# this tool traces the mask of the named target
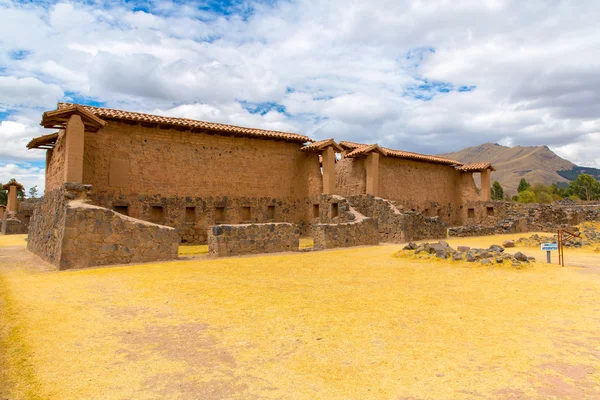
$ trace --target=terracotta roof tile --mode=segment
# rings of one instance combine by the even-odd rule
[[[54,147],[55,144],[58,137],[58,132],[45,135],[32,139],[27,145],[27,149],[38,148],[45,148],[45,149]]]
[[[242,127],[218,123],[201,121],[185,118],[168,117],[113,109],[79,105],[81,107],[102,119],[108,120],[127,121],[160,125],[171,127],[180,127],[190,129],[200,129],[209,130],[219,134],[268,139],[276,139],[293,142],[301,143],[312,142],[313,140],[307,136],[291,133],[269,130]],[[70,103],[58,103],[58,110],[74,106]]]
[[[321,151],[327,147],[332,146],[336,150],[340,152],[344,150],[340,145],[335,142],[333,138],[329,138],[331,139],[326,139],[315,142],[302,147],[300,150],[303,151],[308,152],[313,151],[317,152]]]
[[[410,152],[406,151],[383,148],[387,153],[388,156],[391,157],[401,158],[432,163],[442,164],[449,165],[463,165],[460,162],[442,157],[436,156],[426,155],[418,153]]]
[[[457,168],[461,171],[468,172],[479,172],[484,170],[489,169],[492,171],[496,171],[496,169],[492,166],[490,162],[481,162],[479,163],[465,164]]]
[[[352,158],[361,157],[366,155],[371,152],[375,151],[385,156],[387,155],[386,151],[378,146],[377,144],[372,144],[370,145],[364,145],[353,150],[345,155],[344,158]]]
[[[345,148],[346,149],[353,150],[360,147],[365,146],[365,144],[358,143],[354,142],[346,141],[340,141],[339,143],[341,147]]]
[[[391,157],[409,159],[419,161],[448,165],[463,165],[460,162],[442,157],[427,155],[411,152],[380,147],[384,155]],[[363,148],[369,146],[369,145],[353,142],[345,141],[341,141],[340,144],[343,147],[352,151],[344,156],[352,158],[357,155],[362,154],[367,150]]]
[[[22,185],[19,183],[13,178],[7,183],[3,185],[3,189],[6,190],[8,190],[11,186],[15,186],[18,188],[16,189],[22,190],[24,189]]]

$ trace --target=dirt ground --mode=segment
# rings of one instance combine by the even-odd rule
[[[450,399],[600,399],[600,253],[583,250],[566,250],[567,268],[538,262],[520,271],[507,266],[484,266],[460,262],[412,260],[392,256],[403,246],[385,245],[330,251],[217,259],[192,257],[173,262],[58,272],[24,250],[24,236],[0,236],[0,399]],[[452,246],[484,247],[519,235],[449,240]],[[543,261],[544,253],[517,248]],[[188,248],[186,255],[203,254],[205,250]]]

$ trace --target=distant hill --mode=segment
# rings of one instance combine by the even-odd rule
[[[521,146],[509,147],[491,143],[486,143],[479,146],[466,148],[457,152],[441,154],[444,156],[465,163],[470,163],[490,161],[497,171],[492,173],[492,180],[498,180],[509,195],[516,194],[519,182],[523,177],[530,183],[542,183],[546,185],[558,183],[566,186],[581,173],[587,173],[600,179],[600,169],[578,166],[558,156],[546,146]]]

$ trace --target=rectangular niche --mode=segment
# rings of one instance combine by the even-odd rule
[[[475,218],[475,212],[474,208],[468,208],[468,218]]]
[[[339,213],[338,203],[332,203],[331,206],[331,218],[335,218],[338,217]]]
[[[224,223],[225,221],[225,207],[215,207],[215,222],[218,223]]]
[[[494,207],[488,207],[486,208],[487,216],[495,216],[495,211]]]
[[[269,205],[267,208],[267,220],[275,220],[275,206],[273,205]]]
[[[242,221],[250,221],[251,219],[251,207],[247,206],[245,206],[241,208],[241,215]]]
[[[313,204],[313,218],[320,218],[320,215],[319,204]]]
[[[185,222],[188,223],[194,223],[196,220],[196,207],[190,206],[189,206],[185,208]]]
[[[151,220],[155,222],[163,222],[164,220],[164,207],[162,206],[152,206],[151,211]]]
[[[129,206],[125,205],[115,205],[114,207],[113,205],[113,210],[118,213],[128,216],[129,214]]]

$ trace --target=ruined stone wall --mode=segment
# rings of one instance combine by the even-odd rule
[[[299,247],[299,231],[296,225],[288,223],[268,223],[262,224],[220,225],[210,227],[208,235],[209,254],[213,256],[231,256],[247,254],[256,254],[280,252],[293,251],[297,251]]]
[[[186,243],[206,243],[207,228],[218,223],[231,224],[277,222],[297,223],[305,219],[310,210],[309,198],[317,196],[322,192],[322,178],[317,154],[300,152],[300,144],[281,141],[240,138],[146,127],[110,121],[96,134],[85,134],[84,182],[95,186],[91,199],[94,204],[124,212],[133,217],[174,227]]]
[[[92,266],[176,259],[180,239],[173,228],[150,223],[125,216],[108,209],[89,204],[86,199],[91,187],[87,185],[65,183],[63,187],[46,193],[42,201],[36,209],[31,222],[27,249],[62,269],[82,268]]]
[[[18,234],[27,234],[30,221],[36,206],[41,200],[37,198],[30,198],[19,202],[19,210],[15,212],[5,212],[0,219],[0,233],[7,235]]]
[[[60,130],[55,147],[51,150],[47,150],[51,155],[46,165],[45,186],[45,192],[47,192],[61,188],[64,182],[65,152],[64,130]]]
[[[447,226],[437,217],[427,217],[419,213],[410,211],[406,211],[400,206],[396,206],[395,202],[385,199],[368,195],[352,196],[348,198],[353,207],[362,214],[377,220],[380,237],[381,242],[400,243],[424,239],[434,239],[445,238]]]
[[[42,199],[34,211],[30,222],[27,249],[45,260],[55,265],[59,265],[61,257],[63,236],[65,224],[65,219],[67,204],[69,197],[73,199],[79,197],[81,192],[84,192],[84,188],[73,188],[76,190],[71,190],[71,186],[67,185],[66,187],[62,186],[51,190],[46,190]]]
[[[453,236],[474,236],[491,234],[514,233],[534,231],[554,232],[560,227],[567,228],[585,221],[600,221],[600,205],[594,204],[563,204],[559,203],[547,204],[525,204],[513,202],[495,201],[488,202],[470,202],[465,205],[462,210],[465,223],[461,226],[452,228],[448,233]]]
[[[376,219],[366,217],[350,207],[349,211],[354,217],[352,221],[339,223],[325,223],[315,224],[313,227],[314,249],[319,250],[342,247],[349,247],[363,245],[375,245],[379,243],[379,234]]]

